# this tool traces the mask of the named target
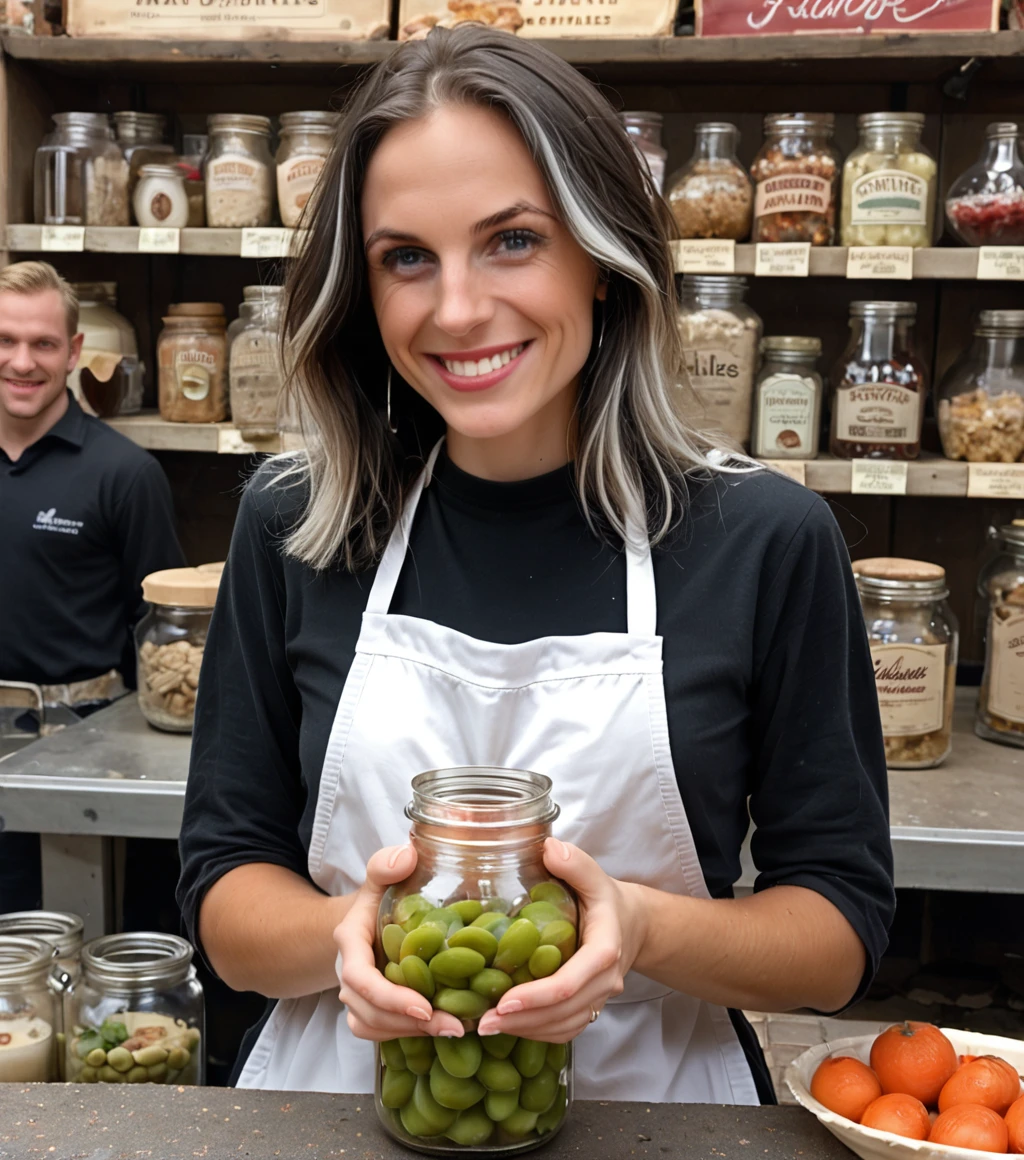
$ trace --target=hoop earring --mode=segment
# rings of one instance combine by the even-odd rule
[[[389,361],[387,376],[386,405],[386,415],[388,428],[392,434],[397,434],[398,428],[393,425],[391,411],[392,366]]]

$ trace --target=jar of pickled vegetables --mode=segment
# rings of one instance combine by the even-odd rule
[[[477,767],[427,771],[412,780],[413,799],[406,811],[418,860],[413,876],[385,892],[378,914],[377,962],[390,981],[415,989],[437,1007],[462,1019],[467,1032],[462,1039],[415,1037],[378,1044],[376,1106],[386,1132],[407,1146],[435,1155],[456,1151],[517,1153],[535,1147],[562,1127],[572,1099],[571,1046],[476,1032],[478,1020],[516,985],[553,974],[577,949],[578,912],[572,889],[551,877],[543,865],[543,845],[558,814],[548,777],[527,771]]]
[[[82,951],[82,977],[69,986],[65,999],[65,1072],[68,1082],[203,1084],[206,1065],[201,1045],[204,1037],[204,997],[192,963],[193,947],[184,939],[164,933],[137,932],[102,936],[86,944]]]
[[[987,611],[985,666],[974,731],[982,738],[1024,748],[1024,520],[1015,520],[991,533],[999,542],[999,552],[981,571],[978,582],[978,592]]]

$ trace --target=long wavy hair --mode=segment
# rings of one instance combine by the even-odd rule
[[[391,433],[385,413],[389,363],[370,301],[359,209],[363,182],[372,153],[389,129],[449,104],[479,106],[501,112],[515,125],[545,179],[558,214],[608,282],[606,301],[595,303],[594,340],[581,376],[574,445],[577,486],[588,521],[595,533],[620,542],[635,528],[646,529],[653,543],[663,537],[685,510],[687,474],[747,469],[680,418],[679,391],[688,389],[677,325],[670,215],[616,114],[602,95],[572,67],[535,42],[467,23],[403,45],[369,74],[348,103],[305,220],[308,240],[292,266],[287,285],[284,324],[288,399],[302,417],[306,453],[281,459],[276,479],[305,484],[307,500],[284,545],[287,552],[319,570],[337,563],[354,572],[372,566],[383,550],[424,454],[444,429],[439,415],[395,375],[392,388],[404,417],[397,437]]]

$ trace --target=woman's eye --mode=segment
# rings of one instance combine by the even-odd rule
[[[542,239],[536,233],[527,229],[520,228],[501,232],[497,237],[498,247],[501,252],[513,255],[524,255],[532,251]]]
[[[422,251],[411,247],[402,247],[390,251],[384,255],[382,262],[385,267],[402,272],[416,271],[422,263],[425,256]]]

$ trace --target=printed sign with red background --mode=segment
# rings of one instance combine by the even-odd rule
[[[994,31],[998,29],[999,0],[696,0],[697,36],[758,36],[801,33],[826,34],[915,33]]]

